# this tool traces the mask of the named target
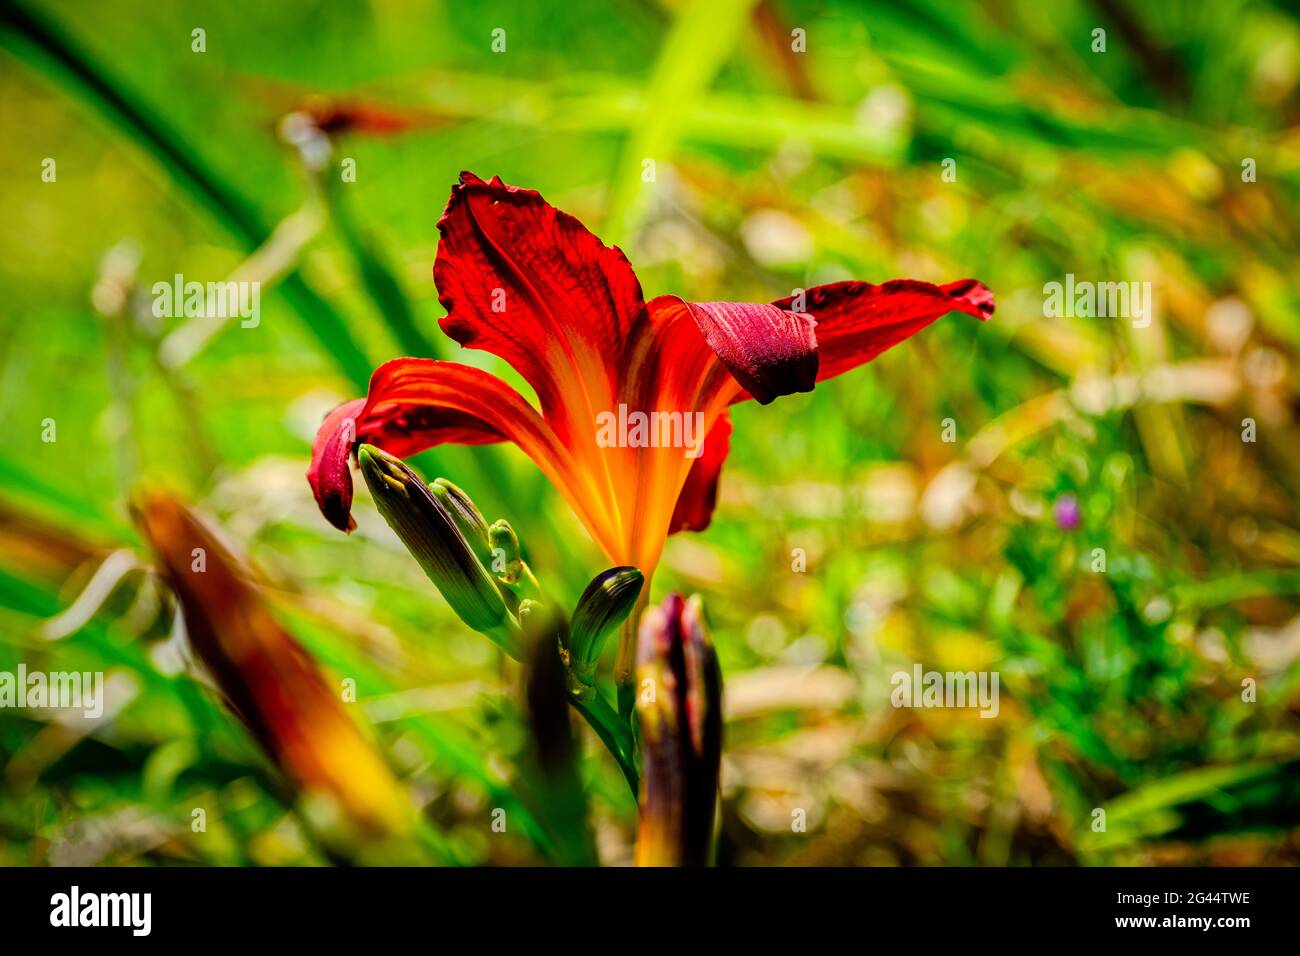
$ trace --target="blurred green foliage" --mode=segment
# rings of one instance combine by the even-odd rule
[[[144,479],[184,488],[260,566],[282,618],[333,678],[356,680],[358,704],[438,836],[436,858],[473,864],[582,860],[585,844],[530,780],[517,673],[455,619],[361,494],[357,533],[346,539],[320,520],[304,478],[311,436],[325,409],[359,393],[373,364],[412,350],[451,355],[431,277],[439,212],[461,168],[533,188],[627,251],[647,294],[762,301],[835,278],[981,279],[998,294],[998,315],[984,325],[953,315],[858,372],[764,408],[740,406],[713,527],[672,541],[652,588],[704,594],[729,693],[720,861],[732,864],[1295,863],[1300,847],[1300,431],[1295,421],[1300,314],[1300,23],[1277,3],[945,2],[290,3],[25,3],[0,9],[0,284],[0,417],[9,443],[0,463],[0,668],[105,670],[112,686],[110,717],[88,731],[33,712],[0,712],[0,862],[326,863],[286,803],[275,773],[220,702],[181,668],[168,610],[125,513],[128,490]],[[538,576],[570,605],[602,562],[560,500],[513,448],[443,449],[415,460],[426,476],[447,475],[519,530]],[[240,270],[264,281],[261,324],[202,329],[149,313],[151,284],[174,276],[219,280]],[[998,671],[1001,713],[891,708],[890,676],[919,662],[928,669]],[[1042,288],[1070,273],[1085,281],[1150,281],[1159,307],[1152,323],[1044,317]],[[588,738],[584,763],[600,860],[627,862],[635,809],[615,764]],[[339,131],[321,170],[282,137],[287,113],[399,116],[400,132]],[[1075,531],[1052,518],[1066,495],[1080,504]],[[194,806],[208,807],[208,831],[191,831]],[[339,184],[342,160],[355,159],[356,182]]]

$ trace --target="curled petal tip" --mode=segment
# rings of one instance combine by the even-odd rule
[[[817,339],[814,329],[817,323],[812,316],[766,304],[726,302],[687,303],[690,311],[706,341],[733,377],[761,404],[767,404],[784,395],[812,390],[816,382],[819,364]]]
[[[353,481],[347,460],[357,439],[357,418],[364,408],[365,399],[358,399],[338,406],[326,416],[313,442],[312,459],[307,476],[319,508],[324,516],[333,526],[346,533],[354,530],[356,526],[350,512],[353,496]]]
[[[996,305],[994,293],[983,283],[975,279],[962,279],[942,286],[943,290],[952,298],[960,301],[960,309],[985,321],[995,313]]]

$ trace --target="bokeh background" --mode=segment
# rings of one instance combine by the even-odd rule
[[[983,279],[999,297],[992,322],[950,316],[861,370],[765,408],[740,406],[713,527],[671,541],[653,586],[704,595],[728,690],[719,862],[736,865],[1294,863],[1300,855],[1300,434],[1295,417],[1300,326],[1300,24],[1284,3],[994,0],[988,3],[619,0],[611,3],[299,2],[25,2],[0,6],[0,423],[0,669],[104,670],[109,706],[97,723],[13,709],[0,712],[0,863],[312,864],[326,861],[247,732],[191,672],[125,504],[141,481],[177,487],[259,568],[278,616],[333,678],[357,681],[357,710],[438,835],[436,863],[533,864],[557,857],[517,780],[523,725],[515,674],[451,613],[360,492],[357,533],[346,539],[320,520],[304,477],[313,430],[330,406],[361,393],[370,368],[394,354],[452,355],[431,277],[438,215],[461,168],[534,188],[627,252],[648,294],[761,301],[837,278]],[[513,447],[426,452],[416,466],[464,485],[491,517],[509,516],[546,586],[571,602],[602,561],[558,497]],[[179,273],[198,282],[235,277],[262,282],[260,326],[152,317],[150,287]],[[892,708],[890,675],[914,666],[1000,673],[1001,713]],[[1044,317],[1043,285],[1065,278],[1151,282],[1158,308],[1148,329],[1122,319]],[[583,764],[600,861],[629,861],[636,808],[611,759],[590,739]],[[192,832],[191,807],[208,807],[207,832]],[[493,807],[511,812],[505,834],[489,827]]]

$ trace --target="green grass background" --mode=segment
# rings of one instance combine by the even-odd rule
[[[0,863],[324,863],[250,739],[207,690],[172,665],[167,601],[152,585],[124,504],[140,480],[182,488],[267,574],[281,616],[332,676],[357,680],[362,711],[440,838],[433,862],[516,864],[566,858],[517,776],[524,735],[514,675],[452,615],[362,496],[357,534],[344,539],[318,517],[303,475],[320,414],[361,391],[370,368],[397,353],[451,355],[431,277],[438,215],[461,168],[535,189],[628,253],[648,294],[763,301],[836,278],[983,279],[999,298],[991,323],[951,316],[861,370],[765,408],[740,407],[713,527],[672,541],[653,585],[704,594],[729,695],[719,860],[728,864],[1294,863],[1300,853],[1300,431],[1295,420],[1300,342],[1300,25],[1285,4],[1081,2],[567,2],[24,3],[0,11],[0,423],[0,668],[105,669],[116,712],[89,734],[27,712],[0,711]],[[602,563],[562,502],[514,448],[426,452],[418,467],[466,486],[490,517],[510,517],[546,586],[571,602]],[[272,235],[283,267],[265,276],[259,328],[226,327],[179,365],[158,358],[182,322],[147,314],[153,281],[226,278]],[[325,180],[354,158],[357,182],[322,189],[276,132],[280,118],[316,96],[381,105],[413,123],[398,136],[340,135]],[[1151,281],[1159,309],[1145,330],[1123,320],[1044,318],[1042,285],[1070,274],[1096,281]],[[935,670],[997,670],[1001,714],[891,708],[890,674],[918,663]],[[583,764],[601,861],[628,861],[636,810],[610,758],[590,739]],[[1065,494],[1080,501],[1081,527],[1059,529],[1051,508]],[[208,832],[191,831],[192,807],[208,807]],[[490,829],[493,807],[509,811],[506,833]],[[100,570],[120,550],[121,580]]]

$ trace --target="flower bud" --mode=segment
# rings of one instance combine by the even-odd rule
[[[630,614],[643,588],[644,577],[638,568],[623,566],[609,569],[596,576],[585,589],[574,610],[562,654],[570,671],[586,686],[594,686],[595,669],[606,640]]]
[[[358,463],[379,511],[459,617],[470,627],[489,637],[515,659],[520,659],[519,625],[510,611],[499,588],[462,531],[454,514],[444,502],[444,496],[431,491],[403,461],[365,444],[358,451]],[[462,514],[460,519],[472,525],[472,519]],[[446,488],[447,499],[455,496]]]
[[[133,517],[153,550],[159,570],[178,598],[190,644],[233,710],[276,764],[295,785],[310,819],[330,845],[355,846],[359,841],[406,834],[414,827],[415,816],[406,793],[303,647],[278,622],[244,565],[174,496],[158,492],[140,496],[133,505]],[[195,555],[202,553],[203,564],[195,565]]]
[[[489,530],[487,522],[470,497],[456,485],[444,478],[438,478],[428,488],[436,495],[452,518],[458,529],[473,549],[481,562],[487,567],[491,566],[492,551],[488,534]]]
[[[685,601],[677,594],[670,594],[659,607],[648,608],[641,620],[637,656],[637,707],[640,718],[643,763],[636,857],[638,866],[703,866],[709,862],[717,798],[722,739],[721,673],[704,625],[702,607],[698,596]]]
[[[489,527],[488,535],[492,556],[492,569],[504,584],[512,586],[519,583],[523,575],[523,566],[520,542],[509,522],[500,518]]]

